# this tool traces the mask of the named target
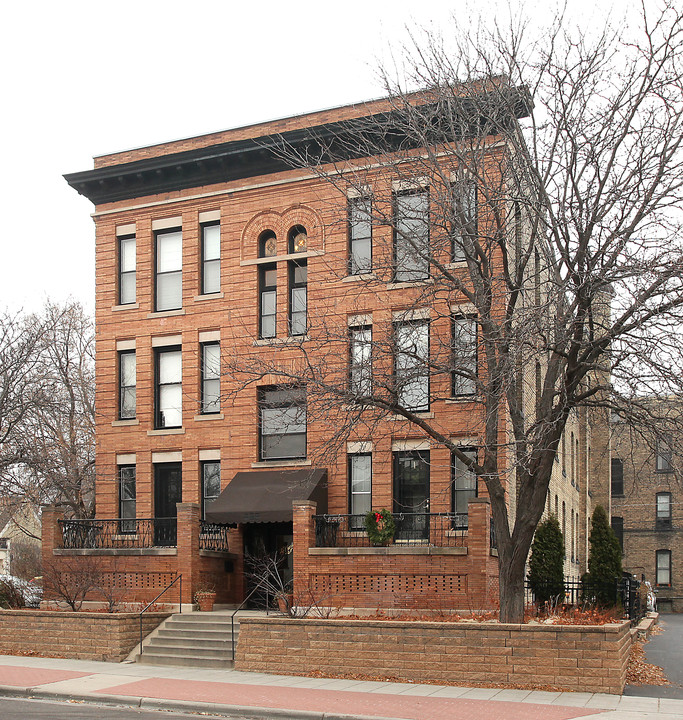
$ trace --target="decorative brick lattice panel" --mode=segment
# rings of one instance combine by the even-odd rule
[[[434,593],[465,594],[467,590],[467,577],[463,575],[406,575],[336,574],[311,574],[310,579],[310,588],[315,594],[322,594],[387,593]]]

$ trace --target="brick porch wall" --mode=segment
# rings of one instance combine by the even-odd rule
[[[294,601],[304,605],[310,592],[316,602],[337,607],[453,609],[466,610],[496,608],[498,603],[497,590],[498,560],[490,545],[490,504],[487,498],[477,498],[469,503],[469,526],[465,547],[403,546],[399,544],[383,547],[315,548],[314,516],[316,509],[315,503],[308,501],[294,503]]]
[[[209,583],[215,586],[217,593],[216,603],[229,604],[242,602],[243,582],[241,570],[241,536],[233,530],[239,554],[205,551],[199,549],[199,507],[193,503],[180,503],[178,507],[177,547],[69,549],[63,548],[59,520],[63,518],[63,512],[51,506],[43,508],[42,557],[44,572],[70,572],[95,564],[98,570],[110,576],[109,582],[120,589],[120,603],[147,603],[156,597],[178,574],[182,574],[182,602],[187,605],[193,602],[194,594],[199,586]],[[157,601],[164,604],[180,602],[178,583]],[[86,602],[103,602],[103,596],[95,590],[86,597]],[[226,572],[226,562],[232,566],[232,572]],[[44,600],[56,599],[46,592]]]
[[[550,685],[565,690],[621,694],[623,690],[632,638],[629,622],[600,626],[560,626],[465,623],[292,619],[291,618],[244,618],[241,622],[235,666],[237,670],[290,674],[307,674],[316,670],[335,676],[355,674],[380,676],[402,681],[433,682],[520,684],[526,686]]]

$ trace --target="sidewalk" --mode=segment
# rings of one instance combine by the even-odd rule
[[[347,680],[321,679],[196,668],[175,668],[144,665],[8,656],[0,656],[0,696],[30,697],[81,701],[156,709],[210,713],[227,717],[252,718],[276,718],[291,720],[379,719],[424,720],[488,720],[494,717],[500,720],[571,720],[575,718],[610,720],[683,720],[683,700],[582,693],[557,693]]]

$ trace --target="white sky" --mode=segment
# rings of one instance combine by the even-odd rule
[[[38,310],[48,297],[58,302],[73,297],[94,308],[94,225],[90,217],[94,206],[67,185],[62,174],[91,169],[93,156],[373,98],[384,94],[375,72],[378,59],[389,58],[389,47],[397,54],[408,27],[429,26],[446,30],[450,14],[463,12],[464,0],[348,0],[336,3],[305,0],[195,0],[188,2],[149,0],[102,2],[97,0],[38,0],[5,3],[0,34],[0,122],[3,170],[0,179],[1,240],[0,271],[0,308]],[[581,22],[591,23],[590,14],[598,3],[587,0],[568,0],[569,8]],[[480,0],[475,6],[491,13],[506,0]],[[527,14],[548,6],[547,2],[525,2]]]

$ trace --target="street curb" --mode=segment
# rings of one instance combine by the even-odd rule
[[[144,710],[159,710],[189,712],[193,713],[202,712],[242,720],[400,720],[396,718],[375,716],[336,714],[317,711],[284,709],[253,706],[245,706],[193,701],[124,696],[111,694],[65,694],[35,687],[29,688],[0,685],[0,697],[9,697],[48,700],[66,702],[71,701],[84,702],[88,704],[136,708]]]

